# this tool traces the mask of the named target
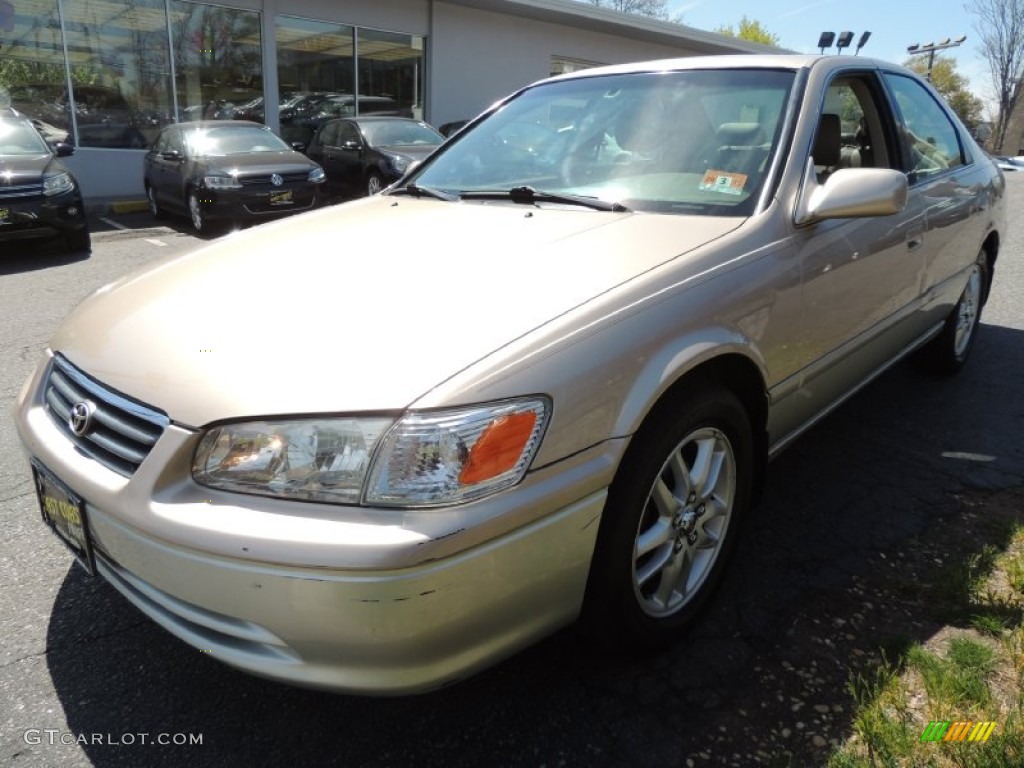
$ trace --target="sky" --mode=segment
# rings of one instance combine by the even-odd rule
[[[708,31],[731,24],[735,30],[741,17],[759,21],[766,30],[779,36],[782,47],[803,53],[818,53],[817,42],[822,31],[854,31],[854,46],[863,31],[870,30],[872,35],[860,54],[903,64],[908,57],[906,48],[915,43],[925,44],[966,35],[968,39],[960,46],[940,53],[956,60],[958,71],[969,79],[972,91],[988,103],[992,97],[991,77],[981,53],[980,38],[974,27],[976,17],[966,11],[962,0],[860,0],[856,2],[833,0],[668,0],[669,14],[682,14],[682,24]],[[844,55],[852,55],[852,49],[844,49]]]

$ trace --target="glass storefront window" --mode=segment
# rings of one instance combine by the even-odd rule
[[[61,37],[57,0],[22,0],[16,4],[6,0],[0,7],[0,114],[18,114],[30,117],[48,140],[53,142],[66,140],[71,132],[69,114],[58,106],[60,97],[65,94],[67,81]]]
[[[172,0],[170,18],[178,107],[178,119],[182,121],[205,119],[232,119],[245,113],[248,119],[263,121],[262,109],[263,81],[260,13],[252,11]]]
[[[66,90],[58,94],[53,106],[69,117],[73,114],[78,146],[139,149],[147,147],[170,116],[171,102],[165,4],[160,0],[66,0],[61,5],[69,66],[72,77],[72,99],[67,98]]]
[[[396,114],[423,119],[424,48],[424,38],[420,36],[386,32],[360,28],[358,32],[358,43],[357,54],[359,77],[359,114]]]
[[[276,19],[276,46],[279,92],[279,118],[282,136],[286,141],[307,143],[320,123],[335,116],[336,106],[354,93],[355,66],[354,51],[354,28],[346,25],[282,16]]]
[[[181,0],[0,0],[0,112],[27,114],[50,142],[68,141],[82,147],[142,149],[148,147],[166,122],[204,119],[246,119],[265,123],[260,12]],[[281,15],[275,21],[279,116],[283,139],[307,142],[319,124],[333,117],[373,114],[390,114],[422,118],[424,101],[425,37]]]

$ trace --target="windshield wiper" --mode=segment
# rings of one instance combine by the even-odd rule
[[[510,199],[514,202],[530,204],[540,202],[558,203],[585,206],[596,210],[616,212],[629,212],[629,208],[618,202],[607,201],[594,197],[536,190],[533,186],[516,186],[506,191],[492,191],[484,190],[462,191],[461,198],[465,200],[474,199]]]
[[[409,194],[418,198],[423,197],[429,197],[448,202],[452,202],[460,200],[459,196],[431,187],[421,186],[411,182],[403,186],[390,191],[389,194]]]

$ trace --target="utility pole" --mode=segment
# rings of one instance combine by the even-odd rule
[[[930,83],[936,51],[943,50],[961,45],[967,39],[965,35],[954,40],[947,38],[937,43],[929,43],[922,45],[916,43],[907,47],[907,52],[912,55],[929,54],[926,78]]]

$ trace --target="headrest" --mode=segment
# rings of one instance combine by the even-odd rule
[[[839,165],[841,157],[841,123],[838,114],[824,113],[821,116],[812,154],[816,165],[829,167]]]

